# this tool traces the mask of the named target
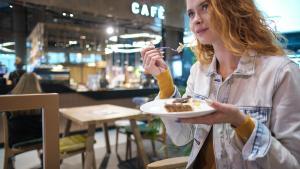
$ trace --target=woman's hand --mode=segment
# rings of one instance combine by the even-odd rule
[[[213,101],[207,101],[210,102],[210,106],[216,109],[216,113],[215,111],[214,113],[202,116],[190,118],[182,118],[178,119],[178,121],[184,123],[201,124],[205,124],[209,125],[221,123],[229,123],[235,127],[237,127],[241,125],[244,121],[246,117],[243,113],[239,111],[239,109],[235,106],[230,104],[226,104]]]
[[[145,72],[147,72],[153,75],[154,76],[156,76],[162,72],[166,71],[168,69],[167,65],[163,59],[163,56],[160,50],[155,48],[154,46],[150,46],[146,48],[145,48],[141,51],[141,55],[143,63],[143,66],[145,70]]]

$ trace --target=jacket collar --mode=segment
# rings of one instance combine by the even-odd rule
[[[254,74],[255,72],[255,62],[257,54],[255,51],[249,51],[241,57],[239,61],[238,65],[236,69],[233,73],[235,75],[242,75],[249,76]],[[215,56],[214,56],[212,61],[208,68],[207,76],[217,75],[217,60]]]

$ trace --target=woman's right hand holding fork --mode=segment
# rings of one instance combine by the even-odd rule
[[[141,54],[142,59],[143,63],[143,68],[145,69],[145,73],[149,73],[153,75],[154,76],[156,76],[161,73],[167,70],[168,68],[167,64],[166,63],[163,59],[163,56],[161,51],[159,48],[155,48],[154,45],[152,45],[142,49]]]

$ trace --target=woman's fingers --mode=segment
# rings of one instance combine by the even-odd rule
[[[215,101],[211,101],[209,100],[207,101],[210,106],[216,109],[216,110],[214,113],[203,116],[190,118],[184,118],[177,120],[184,123],[201,124],[212,124],[225,123],[229,123],[233,125],[234,126],[238,126],[244,121],[245,117],[246,116],[242,113],[240,111],[236,106],[230,104],[220,103]]]
[[[211,101],[211,103],[209,105],[217,110],[221,110],[226,111],[228,109],[227,106],[225,106],[221,103],[213,101]],[[209,99],[207,102],[209,103]]]
[[[162,58],[162,55],[156,51],[151,51],[147,52],[147,53],[144,58],[146,58],[144,60],[145,64],[149,64],[151,59],[151,58],[155,57],[159,57]]]
[[[165,69],[166,70],[168,68],[166,63],[162,58],[157,61],[157,62],[161,68]]]
[[[146,47],[148,48],[144,48],[141,52],[142,59],[143,63],[143,68],[144,66],[145,72],[146,72],[150,73],[155,76],[160,73],[167,69],[167,65],[163,59],[163,54],[161,50],[157,48],[151,47]]]
[[[161,53],[156,50],[152,50],[147,52],[146,53],[143,61],[144,65],[149,65],[151,59],[153,59],[153,58],[157,60],[158,59],[160,58],[161,59],[164,57],[160,54]]]
[[[200,124],[214,124],[216,121],[216,117],[215,119],[216,113],[212,113],[212,114],[197,117],[187,118],[181,118],[177,121],[184,123]]]
[[[164,62],[161,56],[155,55],[157,56],[154,56],[149,59],[149,63],[146,65],[149,65],[151,67],[159,67],[163,64],[161,63]]]
[[[214,108],[218,111],[225,113],[232,114],[236,114],[240,111],[236,106],[229,104],[222,103],[213,101],[211,105],[210,106]]]
[[[155,47],[151,46],[149,47],[143,48],[141,52],[141,56],[143,61],[146,53],[147,52],[151,50],[155,49]]]
[[[150,47],[147,47],[143,49],[142,48],[141,55],[143,61],[147,55],[148,54],[152,53],[158,50],[158,49],[153,46],[148,46]]]
[[[162,63],[165,62],[160,60],[162,60],[161,56],[153,56],[155,57],[151,57],[149,60],[149,63],[146,64],[144,68],[146,69],[144,70],[152,70],[156,72],[153,72],[155,75],[161,72],[160,70],[161,70],[160,68],[162,67]]]

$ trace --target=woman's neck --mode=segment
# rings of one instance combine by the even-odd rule
[[[223,78],[224,79],[234,72],[233,71],[237,68],[237,67],[240,58],[236,56],[235,56],[228,50],[227,50],[222,42],[218,42],[213,44],[214,52],[215,52],[215,56],[218,62],[218,68],[217,70],[218,72]]]

